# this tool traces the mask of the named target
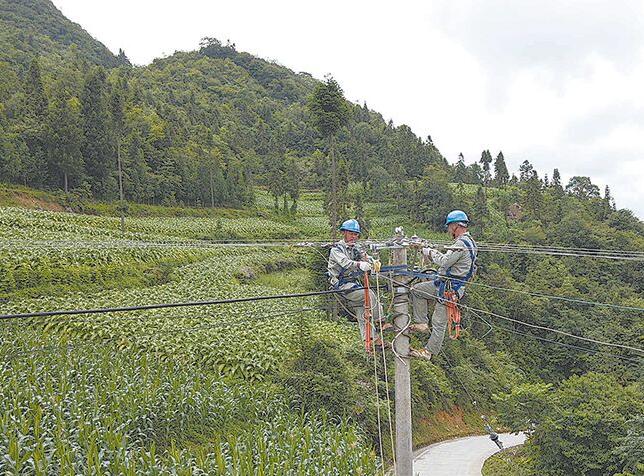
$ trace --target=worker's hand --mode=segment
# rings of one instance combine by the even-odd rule
[[[422,253],[424,257],[428,258],[431,254],[432,251],[435,251],[430,247],[423,247],[422,249]]]
[[[381,269],[381,261],[379,260],[374,260],[373,263],[373,270],[377,273],[379,273]]]
[[[359,263],[359,267],[361,271],[366,272],[370,271],[372,269],[372,265],[368,262],[364,261],[360,261]]]

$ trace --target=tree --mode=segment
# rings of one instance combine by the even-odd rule
[[[26,97],[26,107],[18,128],[20,137],[29,150],[29,156],[23,160],[22,173],[25,184],[40,185],[47,183],[46,164],[46,130],[48,107],[48,100],[43,85],[39,59],[35,58],[31,62],[24,85]]]
[[[559,171],[556,167],[553,171],[552,180],[551,185],[552,183],[552,187],[562,189],[561,177]]]
[[[454,181],[457,183],[465,183],[467,179],[468,174],[467,167],[464,161],[464,157],[462,153],[460,153],[456,164],[454,167]]]
[[[335,138],[342,127],[349,121],[349,110],[340,85],[329,75],[324,82],[317,85],[309,101],[309,107],[314,125],[322,136],[327,140],[328,151],[331,167],[331,184],[327,199],[331,230],[331,236],[335,239],[339,222],[340,211],[339,198],[339,177],[335,148]]]
[[[125,213],[127,206],[125,200],[123,184],[123,171],[121,155],[121,146],[125,129],[125,100],[124,95],[125,83],[118,75],[115,84],[111,87],[110,98],[111,127],[116,153],[119,191],[121,232],[125,233]],[[125,54],[120,49],[120,53]]]
[[[497,186],[503,187],[508,183],[510,176],[505,162],[503,153],[500,151],[495,160],[494,165],[494,179]]]
[[[599,187],[592,183],[589,177],[581,176],[573,176],[570,180],[566,187],[566,192],[571,195],[582,199],[599,198],[600,194]]]
[[[70,185],[79,186],[84,176],[84,161],[81,153],[82,135],[81,105],[79,99],[75,97],[68,98],[62,90],[54,98],[49,106],[48,123],[49,163],[52,170],[52,175],[60,177],[64,193],[69,193]]]
[[[483,174],[483,182],[486,186],[490,184],[491,178],[490,165],[493,159],[489,150],[484,150],[482,153],[481,158],[479,162],[482,164]]]
[[[475,224],[473,228],[481,237],[483,235],[486,221],[489,216],[489,212],[487,204],[487,198],[484,187],[478,186],[472,209],[473,220]]]
[[[541,211],[543,203],[543,196],[541,188],[541,183],[535,173],[531,177],[520,185],[523,190],[523,205],[527,218],[539,219],[541,215]]]
[[[48,104],[48,100],[46,96],[42,80],[41,73],[40,63],[38,58],[34,58],[30,65],[25,86],[25,91],[27,96],[28,110],[30,114],[37,118],[44,118],[47,114]]]
[[[520,174],[519,181],[522,182],[526,182],[532,178],[535,172],[533,167],[528,160],[524,160],[520,166]]]
[[[110,133],[110,113],[108,103],[106,74],[102,67],[94,67],[87,75],[83,89],[82,98],[82,113],[84,133],[84,140],[82,150],[93,193],[99,197],[108,197],[114,192],[115,184],[112,174],[115,169],[113,139]]]
[[[589,475],[612,474],[623,469],[624,459],[610,449],[630,430],[631,415],[641,415],[644,410],[641,394],[635,386],[624,387],[612,376],[592,372],[581,376],[574,376],[565,381],[549,400],[550,404],[542,407],[544,411],[539,417],[540,421],[527,447],[530,453],[534,457],[537,473],[544,475]]]
[[[427,175],[418,183],[414,187],[409,199],[406,203],[410,214],[415,220],[425,223],[436,230],[443,230],[445,217],[449,211],[453,209],[453,205],[454,199],[451,190],[447,181],[447,172],[438,166],[432,166]]]

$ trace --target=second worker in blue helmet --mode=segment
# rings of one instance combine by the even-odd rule
[[[446,288],[451,288],[457,295],[459,299],[463,297],[465,290],[465,285],[473,276],[476,270],[477,245],[468,230],[470,220],[464,211],[454,210],[447,215],[445,225],[450,236],[455,240],[446,253],[442,253],[432,248],[423,248],[423,254],[425,258],[430,258],[438,267],[436,278],[421,282],[412,286],[411,293],[414,323],[411,328],[418,331],[428,331],[428,312],[430,303],[435,303],[431,324],[431,335],[424,349],[410,349],[411,356],[429,359],[441,350],[448,322],[447,309],[442,298]]]

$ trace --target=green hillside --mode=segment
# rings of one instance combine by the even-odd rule
[[[90,35],[79,25],[68,20],[49,0],[0,0],[0,61],[15,65],[22,70],[26,70],[32,59],[37,56],[49,57],[53,59],[62,60],[68,57],[69,48],[74,45],[80,57],[91,63],[111,67],[118,65],[119,61],[104,45]]]
[[[342,219],[357,217],[364,229],[363,238],[388,239],[396,226],[440,244],[449,240],[443,226],[446,212],[461,208],[471,217],[471,233],[481,245],[477,275],[462,301],[463,333],[430,362],[411,360],[414,446],[484,431],[480,415],[488,415],[495,429],[529,430],[528,444],[514,456],[523,475],[635,474],[642,463],[641,444],[644,310],[644,223],[629,211],[616,208],[608,186],[602,193],[589,177],[577,176],[564,185],[557,169],[545,175],[525,160],[516,174],[508,170],[502,152],[483,151],[479,161],[449,165],[429,138],[419,138],[405,125],[395,126],[367,106],[348,103],[330,77],[323,82],[206,37],[195,51],[178,53],[138,68],[114,57],[47,2],[0,2],[0,203],[0,315],[66,309],[83,309],[265,296],[325,289],[326,248],[296,246],[297,241],[328,241],[332,212]],[[43,318],[0,320],[0,474],[58,474],[373,475],[393,462],[386,424],[394,357],[375,363],[364,352],[356,324],[327,314],[330,301],[321,296]],[[423,267],[420,250],[409,249],[409,265]],[[496,459],[491,471],[506,472],[513,464]],[[118,161],[122,169],[124,201],[119,198]],[[390,293],[380,293],[390,319]],[[416,335],[411,339],[418,348],[427,337]],[[378,420],[385,432],[380,442]]]

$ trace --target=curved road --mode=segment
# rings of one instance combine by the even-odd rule
[[[413,474],[420,476],[480,476],[484,461],[499,450],[487,435],[460,438],[437,443],[421,449],[414,454],[414,463]],[[526,438],[524,434],[515,435],[508,433],[499,434],[505,448],[522,444]]]

